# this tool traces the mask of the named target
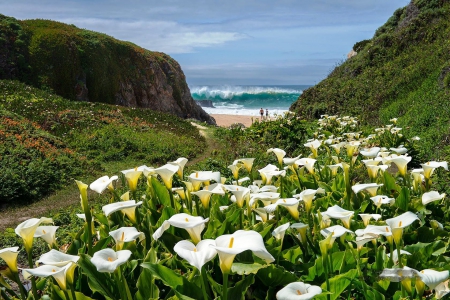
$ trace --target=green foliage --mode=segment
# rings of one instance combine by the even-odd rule
[[[448,63],[450,59],[450,43],[448,37],[450,33],[450,20],[448,16],[450,5],[449,1],[423,1],[412,1],[407,7],[398,9],[386,23],[378,29],[372,39],[355,44],[362,49],[358,54],[336,67],[325,80],[305,91],[290,108],[303,118],[318,118],[322,114],[347,114],[359,117],[363,124],[370,124],[376,126],[387,123],[390,118],[399,117],[398,126],[407,130],[410,136],[418,135],[422,140],[416,159],[423,161],[434,159],[449,159],[448,123],[450,119],[449,102],[449,80]]]
[[[174,116],[145,109],[134,109],[95,103],[77,102],[69,101],[51,93],[13,81],[0,81],[0,134],[2,142],[0,146],[0,177],[3,184],[0,187],[0,203],[7,204],[20,202],[25,203],[37,200],[60,188],[73,178],[87,172],[101,169],[100,163],[114,161],[144,161],[149,164],[163,163],[182,157],[194,157],[203,151],[205,140],[191,124]]]
[[[21,202],[23,203],[37,200],[60,188],[75,176],[79,176],[91,167],[85,158],[68,148],[66,144],[59,139],[45,132],[37,125],[12,113],[0,110],[0,150],[0,179],[2,183],[0,187],[0,203],[5,204]]]

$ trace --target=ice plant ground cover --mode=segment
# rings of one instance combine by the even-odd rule
[[[119,180],[107,181],[108,188],[93,188],[111,200],[101,210],[92,208],[87,192],[90,184],[77,181],[85,225],[73,234],[73,240],[63,252],[56,239],[49,239],[50,252],[36,260],[33,256],[33,239],[45,236],[50,227],[41,225],[53,221],[48,218],[26,220],[15,229],[25,243],[18,248],[0,249],[0,257],[4,261],[0,284],[2,298],[39,299],[48,296],[52,299],[323,299],[399,299],[442,298],[449,292],[448,283],[450,264],[448,229],[449,212],[447,198],[433,183],[442,171],[449,171],[445,161],[422,162],[422,168],[413,170],[407,165],[414,161],[407,151],[420,141],[402,136],[400,128],[390,124],[369,135],[359,132],[357,119],[349,117],[324,116],[319,120],[317,131],[304,147],[310,157],[287,158],[291,153],[275,147],[267,151],[277,163],[257,170],[245,156],[230,165],[233,175],[225,177],[208,169],[185,174],[178,164],[149,167],[143,165],[118,174]],[[17,268],[17,251],[27,252],[29,268]],[[31,279],[31,289],[27,292],[20,280],[19,273]],[[19,289],[13,290],[8,280],[18,283]],[[201,200],[205,196],[198,191],[205,191],[209,201]],[[139,173],[137,179],[125,174]],[[43,265],[36,268],[36,261]]]

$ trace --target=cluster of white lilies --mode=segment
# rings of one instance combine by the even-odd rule
[[[0,274],[18,283],[20,296],[2,279],[0,283],[4,299],[18,298],[25,299],[29,296],[19,277],[19,272],[31,281],[31,296],[39,300],[38,286],[62,299],[89,299],[101,296],[107,299],[149,299],[171,296],[210,299],[229,299],[231,295],[252,299],[313,299],[335,299],[341,295],[349,298],[352,292],[380,300],[395,295],[416,298],[432,293],[437,300],[450,292],[448,285],[450,258],[446,255],[448,242],[444,224],[433,219],[429,206],[440,211],[446,195],[433,190],[432,176],[437,168],[448,170],[447,162],[430,161],[408,172],[408,164],[412,160],[403,144],[388,148],[375,144],[381,135],[394,142],[404,140],[396,123],[375,130],[375,134],[364,137],[361,132],[346,132],[357,127],[357,119],[349,117],[322,116],[315,138],[303,145],[311,150],[308,157],[287,158],[284,150],[276,148],[267,149],[268,155],[276,155],[276,164],[269,164],[255,172],[253,158],[236,159],[229,167],[234,178],[223,178],[219,172],[197,171],[185,176],[184,169],[187,159],[181,158],[158,168],[144,166],[122,171],[124,186],[117,184],[119,176],[104,176],[89,185],[77,181],[84,214],[77,215],[86,222],[65,254],[60,250],[55,237],[58,226],[42,226],[53,221],[48,218],[30,219],[17,226],[16,233],[22,238],[30,267],[21,269],[17,265],[19,246],[0,250],[0,256],[9,268]],[[408,256],[419,257],[419,253],[406,252],[405,232],[417,246],[417,230],[419,226],[438,234],[447,244],[433,252],[432,259],[437,262],[434,268],[415,270],[407,266]],[[88,202],[88,188],[100,194],[109,194],[110,203],[102,207],[102,213],[95,212]],[[32,255],[33,240],[40,237],[47,242],[51,250],[34,262]],[[367,183],[354,183],[354,172],[366,179]],[[183,277],[194,283],[187,288],[182,289]],[[408,247],[419,251],[421,247]],[[364,168],[367,176],[361,175]]]

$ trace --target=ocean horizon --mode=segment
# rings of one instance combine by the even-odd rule
[[[289,110],[290,105],[297,100],[304,90],[312,85],[219,85],[197,85],[195,86],[190,86],[191,95],[195,101],[210,100],[214,107],[202,107],[209,114],[219,114],[238,115],[259,116],[259,112],[260,108],[267,109],[271,116],[282,114]]]

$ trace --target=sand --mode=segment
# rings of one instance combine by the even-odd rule
[[[234,115],[217,114],[211,114],[211,116],[215,119],[218,126],[224,127],[228,127],[233,124],[236,123],[241,123],[248,127],[252,124],[252,120],[256,121],[258,119],[259,121],[259,118],[255,116]]]

